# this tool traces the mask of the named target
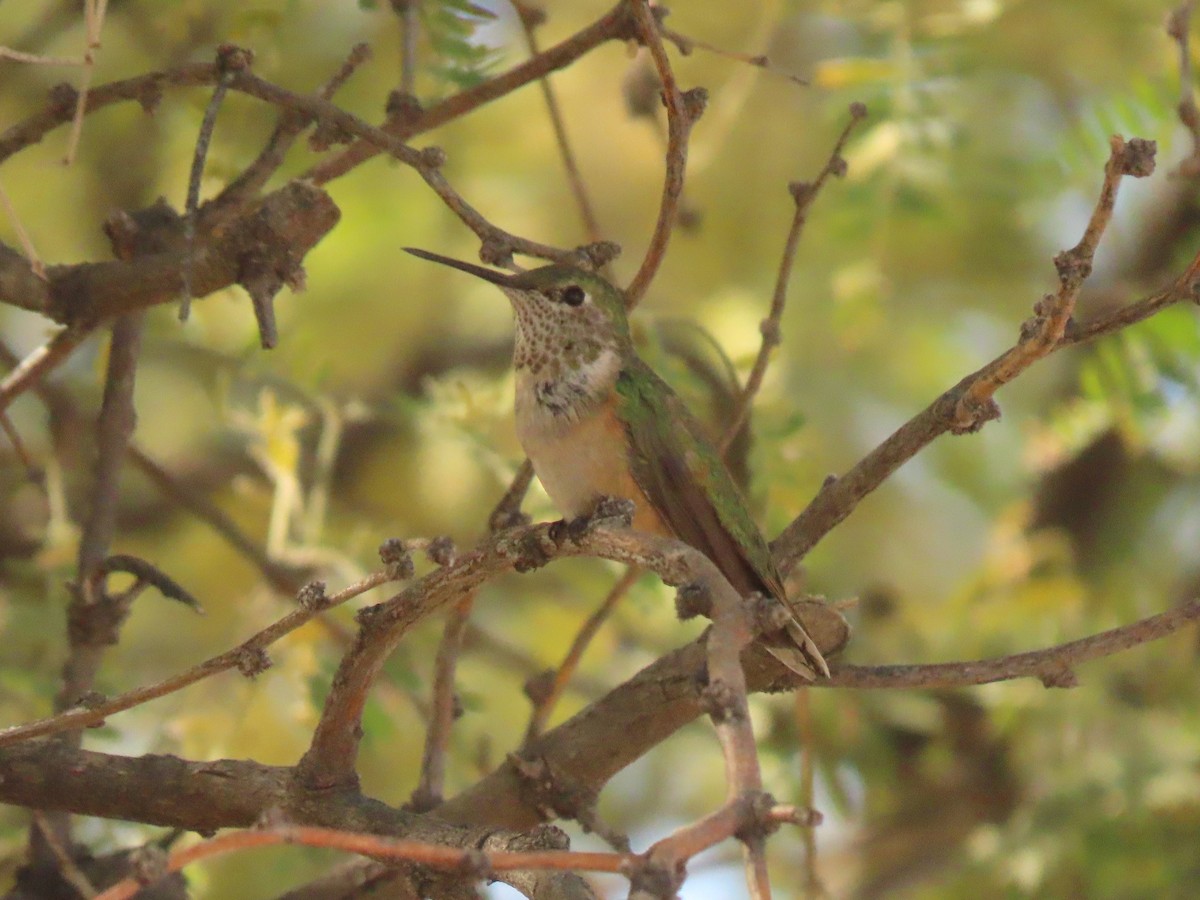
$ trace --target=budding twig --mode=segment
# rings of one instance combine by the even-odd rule
[[[850,106],[851,118],[841,133],[816,179],[810,183],[795,183],[790,187],[796,208],[785,243],[768,316],[760,325],[762,340],[759,352],[725,431],[719,447],[722,454],[726,452],[746,420],[754,399],[761,387],[773,348],[781,342],[780,325],[786,303],[788,287],[796,253],[810,207],[830,176],[840,176],[844,174],[846,166],[842,151],[853,129],[866,115],[866,107],[859,102]]]

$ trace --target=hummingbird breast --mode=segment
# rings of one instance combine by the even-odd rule
[[[585,371],[576,370],[563,378],[547,379],[526,369],[518,369],[515,410],[517,435],[545,490],[563,516],[569,518],[589,514],[601,497],[610,496],[632,500],[636,505],[633,528],[666,535],[671,533],[636,483],[631,470],[627,432],[616,412],[616,396],[613,389],[621,362],[615,352],[605,352]]]

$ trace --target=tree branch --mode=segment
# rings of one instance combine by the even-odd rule
[[[391,575],[380,570],[332,595],[323,595],[324,585],[317,583],[302,590],[298,608],[255,634],[234,648],[211,658],[181,673],[169,677],[155,684],[135,689],[117,697],[74,707],[49,718],[0,730],[0,748],[36,737],[101,725],[109,716],[174,692],[220,672],[237,668],[247,675],[257,674],[270,664],[264,649],[306,623],[322,612],[389,581]]]
[[[0,383],[0,413],[7,409],[14,400],[30,388],[38,384],[73,352],[91,333],[91,327],[68,327],[60,330],[45,344],[20,361]],[[0,266],[3,265],[3,254],[0,252]],[[4,277],[0,273],[0,282]]]
[[[842,664],[834,666],[829,679],[816,683],[816,687],[935,689],[970,686],[1028,677],[1038,678],[1047,687],[1073,687],[1077,684],[1073,668],[1080,663],[1108,656],[1133,647],[1168,636],[1183,626],[1200,619],[1200,600],[1194,600],[1174,609],[1091,636],[1045,649],[976,661],[918,665],[861,666]]]
[[[465,596],[449,610],[435,660],[435,674],[431,700],[431,711],[422,758],[420,778],[409,803],[417,811],[426,811],[434,808],[444,800],[445,762],[453,723],[460,713],[455,677],[464,634],[475,602],[475,595],[471,593]]]
[[[629,0],[641,42],[649,49],[662,86],[663,101],[667,109],[668,127],[668,146],[666,155],[664,183],[656,225],[640,268],[625,292],[627,308],[632,309],[640,302],[662,261],[677,218],[680,198],[684,187],[690,130],[702,113],[707,100],[707,92],[701,87],[681,93],[662,42],[657,16],[646,0]]]
[[[255,260],[302,259],[337,222],[340,212],[326,193],[306,182],[292,182],[262,200],[234,222],[210,229],[201,224],[192,256],[192,288],[199,297],[230,286],[245,277],[247,265]],[[0,295],[0,301],[39,312],[60,323],[85,329],[97,322],[178,299],[183,283],[183,271],[189,255],[172,230],[163,239],[168,248],[130,261],[122,260],[48,267],[48,293],[36,296]],[[0,253],[0,287],[7,285],[3,269],[14,263],[9,255]]]
[[[853,129],[867,114],[866,107],[860,103],[853,103],[850,108],[851,119],[844,128],[816,179],[812,183],[796,182],[789,186],[794,201],[795,210],[785,243],[768,316],[760,324],[762,340],[759,352],[724,432],[719,448],[722,455],[726,453],[747,419],[754,398],[760,389],[770,358],[771,350],[781,342],[780,326],[787,299],[787,290],[799,242],[811,206],[830,176],[843,176],[847,165],[841,153]]]
[[[510,70],[469,89],[454,95],[430,108],[387,123],[384,128],[403,141],[459,118],[480,107],[573,62],[608,41],[633,39],[635,33],[626,0],[621,1],[594,23],[554,46]],[[319,163],[308,171],[307,176],[317,184],[324,184],[346,173],[379,153],[381,148],[373,142],[359,140],[337,156]]]
[[[572,194],[583,222],[584,232],[589,242],[598,244],[602,239],[599,224],[590,199],[566,130],[565,121],[553,87],[547,74],[540,78],[539,82],[558,149]],[[545,19],[545,12],[520,0],[514,0],[513,5],[517,13],[531,58],[537,58],[540,54],[536,31]]]
[[[705,711],[697,674],[704,669],[704,638],[666,654],[567,722],[546,733],[526,750],[561,770],[570,772],[582,788],[598,792],[611,777]],[[1095,659],[1169,635],[1183,625],[1200,619],[1200,602],[1193,602],[1177,609],[1061,647],[989,661],[939,664],[934,666],[833,666],[830,678],[812,684],[823,687],[920,688],[962,686],[1023,677],[1053,678],[1054,672],[1086,660]],[[438,815],[452,822],[491,823],[498,827],[527,828],[541,821],[541,812],[524,799],[520,774],[507,762],[439,808]],[[795,688],[797,678],[787,673],[767,654],[754,648],[743,657],[749,691],[775,691]],[[826,644],[820,634],[812,635],[824,652]],[[623,737],[618,743],[610,739],[615,733]]]
[[[375,835],[302,825],[277,825],[251,831],[241,831],[223,835],[173,853],[168,861],[167,872],[177,871],[193,862],[227,853],[285,844],[326,848],[449,872],[473,882],[492,877],[492,873],[538,870],[620,872],[630,861],[629,854],[544,850],[517,851],[491,848],[501,842],[489,837],[482,848],[454,846],[411,840],[401,840]],[[146,885],[132,876],[97,895],[96,900],[130,900]],[[549,895],[564,900],[594,895],[573,891]]]
[[[1072,327],[1070,318],[1078,293],[1091,269],[1094,252],[1111,214],[1120,177],[1127,174],[1139,177],[1149,174],[1153,164],[1153,143],[1134,139],[1127,143],[1115,136],[1100,195],[1083,237],[1075,247],[1058,255],[1055,262],[1059,275],[1060,289],[1034,306],[1035,317],[1023,325],[1018,343],[984,367],[967,376],[898,429],[843,476],[828,478],[810,504],[771,544],[778,563],[785,575],[809,550],[854,510],[859,502],[929,443],[948,431],[957,434],[973,432],[1000,415],[992,394],[1039,359],[1062,347],[1117,330],[1181,299],[1195,299],[1200,276],[1200,251],[1175,283],[1164,291],[1080,327]]]

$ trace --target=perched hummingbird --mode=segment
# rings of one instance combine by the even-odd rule
[[[548,495],[566,518],[590,514],[601,497],[612,496],[634,501],[633,528],[679,539],[709,556],[739,593],[761,592],[774,597],[791,610],[767,544],[722,459],[677,395],[634,351],[622,292],[597,274],[565,265],[551,265],[512,275],[409,247],[408,253],[467,272],[499,287],[512,303],[516,321],[514,364],[516,372],[515,420],[518,437]],[[810,679],[830,672],[816,644],[793,616],[782,635],[770,636],[765,648],[790,669]]]

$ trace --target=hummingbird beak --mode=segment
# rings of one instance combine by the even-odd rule
[[[499,272],[484,267],[416,248],[403,248],[407,252],[418,257],[466,272],[498,286],[503,287],[509,286],[511,281],[514,276],[507,273]]]

